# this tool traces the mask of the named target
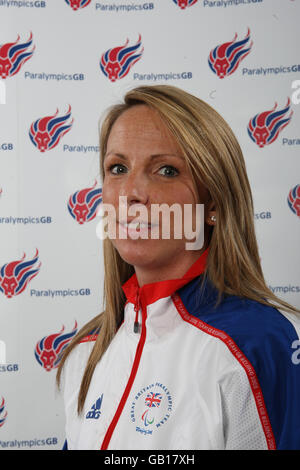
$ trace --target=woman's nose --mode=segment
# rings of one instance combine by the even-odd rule
[[[131,171],[124,180],[121,188],[120,189],[119,196],[127,196],[127,204],[130,205],[137,203],[145,204],[146,205],[149,199],[149,193],[150,189],[149,182],[146,176],[143,171]]]

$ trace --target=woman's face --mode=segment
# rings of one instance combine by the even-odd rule
[[[193,204],[193,229],[195,229],[195,217],[196,203],[205,203],[209,200],[207,189],[198,187],[199,198],[195,190],[191,176],[181,151],[176,141],[155,111],[144,105],[137,105],[124,112],[115,122],[108,138],[106,154],[104,158],[104,178],[102,192],[102,203],[113,205],[116,213],[116,238],[111,240],[121,257],[128,263],[136,267],[144,267],[155,268],[165,265],[176,259],[179,263],[181,258],[187,255],[192,256],[186,249],[186,242],[192,241],[184,238],[184,229],[182,238],[174,238],[174,229],[171,216],[170,239],[162,239],[162,216],[151,220],[151,208],[153,204],[166,204],[171,207],[174,203],[181,205],[183,215],[185,204]],[[151,230],[147,228],[140,228],[145,237],[132,239],[127,229],[121,222],[134,220],[145,220],[145,213],[149,223],[159,223],[159,239],[151,239]],[[126,197],[127,208],[123,214],[119,215],[120,196]],[[132,209],[143,206],[143,212],[137,212],[132,216]],[[136,235],[139,229],[134,229]]]

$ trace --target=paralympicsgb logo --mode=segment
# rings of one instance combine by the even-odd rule
[[[40,269],[41,263],[37,266],[33,266],[38,262],[38,250],[37,248],[34,257],[30,260],[25,260],[25,252],[21,259],[16,261],[12,261],[5,264],[0,268],[0,292],[4,293],[7,298],[11,298],[22,293],[25,289],[30,281],[38,274]]]
[[[59,142],[66,133],[69,132],[72,126],[74,119],[72,118],[71,122],[67,122],[71,116],[71,106],[69,105],[66,113],[62,116],[58,116],[58,108],[54,115],[46,116],[39,118],[32,123],[29,132],[29,136],[34,146],[37,147],[40,152],[44,152],[52,149],[57,146]]]
[[[103,53],[101,57],[100,63],[100,67],[104,75],[112,82],[125,77],[136,62],[140,60],[144,50],[143,48],[138,50],[141,46],[141,36],[140,34],[138,40],[135,45],[129,46],[129,40],[127,39],[124,45],[112,48]]]
[[[5,423],[7,415],[7,411],[5,409],[5,401],[3,397],[2,398],[0,405],[0,429]]]
[[[90,4],[91,0],[65,0],[66,3],[75,11],[79,10],[80,9],[84,8]]]
[[[172,1],[182,9],[182,10],[195,4],[198,0],[174,0]]]
[[[277,102],[271,110],[261,112],[257,114],[249,121],[247,130],[249,135],[253,142],[254,142],[261,148],[274,142],[277,138],[279,134],[289,123],[293,114],[293,111],[290,112],[291,104],[289,97],[284,108],[277,110]]]
[[[237,32],[232,41],[221,44],[212,49],[208,59],[208,63],[212,71],[221,79],[222,79],[234,73],[238,67],[241,61],[250,53],[253,43],[254,42],[249,43],[250,39],[250,30],[249,27],[247,33],[244,39],[237,41]]]
[[[290,190],[287,200],[289,206],[293,213],[297,215],[300,219],[300,184],[297,184],[295,187]]]
[[[102,201],[102,188],[95,188],[97,183],[96,180],[92,187],[82,189],[77,191],[70,196],[68,203],[68,210],[70,214],[79,224],[83,224],[92,220],[96,217],[97,213],[97,209],[99,205]]]
[[[20,38],[19,34],[16,41],[12,43],[7,43],[0,46],[0,75],[3,80],[14,75],[19,72],[24,63],[31,58],[35,49],[35,45],[30,51],[28,50],[32,44],[32,33],[31,31],[28,41],[23,43],[19,43]]]
[[[60,332],[49,335],[42,338],[36,345],[35,351],[34,351],[36,360],[45,370],[49,372],[53,369],[58,367],[63,352],[77,332],[77,322],[75,321],[74,327],[72,331],[68,333],[64,333],[65,327],[63,326]]]

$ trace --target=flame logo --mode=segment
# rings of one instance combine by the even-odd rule
[[[54,115],[41,118],[38,119],[32,123],[29,132],[29,136],[32,142],[41,152],[45,152],[46,150],[50,150],[56,146],[64,135],[71,129],[74,119],[69,124],[65,124],[71,115],[71,108],[70,104],[67,113],[61,117],[56,117],[58,113],[58,108]]]
[[[232,41],[216,46],[210,53],[208,60],[209,65],[212,71],[221,79],[232,74],[238,67],[241,61],[250,53],[253,42],[250,43],[250,46],[248,43],[250,39],[250,29],[248,28],[247,34],[243,40],[237,41],[237,34],[236,32],[234,38]]]
[[[195,4],[198,0],[174,0],[172,1],[182,9],[186,9],[184,8],[189,7]]]
[[[25,257],[25,252],[20,260],[10,262],[2,266],[0,270],[0,292],[4,293],[7,298],[10,298],[17,295],[21,294],[25,289],[30,281],[38,274],[40,269],[41,263],[33,269],[34,264],[38,261],[38,250],[36,249],[35,256],[31,260],[27,261],[23,261]]]
[[[4,424],[7,416],[7,412],[6,410],[3,416],[2,413],[4,412],[5,406],[5,401],[3,397],[2,396],[2,400],[0,404],[0,429]]]
[[[287,200],[289,206],[293,213],[295,213],[299,218],[300,216],[300,184],[299,184],[290,190]]]
[[[31,51],[26,50],[32,45],[32,31],[27,42],[18,44],[20,38],[19,34],[16,41],[12,43],[7,43],[0,46],[0,75],[2,79],[13,76],[18,73],[23,64],[32,57],[35,47],[35,45]]]
[[[276,140],[280,132],[287,126],[291,119],[293,112],[292,110],[288,117],[287,115],[290,110],[291,103],[289,97],[287,103],[283,109],[276,111],[277,107],[277,102],[271,110],[262,112],[253,117],[249,122],[247,130],[250,137],[261,149],[266,145],[270,144]]]
[[[66,3],[75,11],[79,9],[80,9],[84,8],[90,4],[91,0],[65,0]]]
[[[74,327],[72,331],[68,333],[64,333],[65,327],[63,326],[60,332],[46,336],[39,341],[36,345],[35,351],[34,351],[36,360],[45,370],[49,372],[53,369],[58,367],[63,352],[77,332],[77,322],[75,321]]]
[[[129,41],[128,38],[123,46],[113,48],[106,51],[102,56],[100,62],[100,67],[105,76],[109,78],[109,80],[113,82],[119,79],[124,78],[132,67],[141,57],[144,49],[142,48],[139,53],[135,53],[141,45],[141,35],[139,35],[138,41],[134,46],[127,47]]]
[[[97,183],[96,180],[92,187],[86,188],[76,192],[70,196],[68,203],[68,210],[71,215],[79,224],[83,224],[90,221],[94,219],[97,214],[97,206],[101,203],[102,199],[102,189],[94,189]]]

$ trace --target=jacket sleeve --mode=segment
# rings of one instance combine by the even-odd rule
[[[224,439],[224,450],[264,450],[268,449],[268,444],[263,426],[257,409],[257,405],[246,373],[243,368],[238,364],[232,364],[229,370],[225,372],[222,380],[220,389],[222,422]]]
[[[288,317],[277,312],[266,327],[258,325],[257,330],[241,334],[230,335],[234,345],[232,349],[236,365],[232,365],[232,370],[224,374],[221,386],[221,394],[225,449],[259,449],[300,450],[300,402],[299,398],[300,382],[300,361],[299,322],[295,316]]]

